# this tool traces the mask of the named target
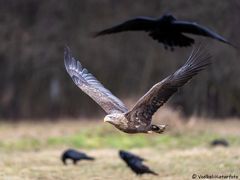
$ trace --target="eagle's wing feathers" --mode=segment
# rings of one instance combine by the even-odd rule
[[[90,73],[89,73],[87,69],[83,68],[79,61],[76,61],[74,57],[71,56],[70,49],[66,46],[64,53],[64,59],[65,67],[68,73],[71,77],[75,84],[83,91],[87,94],[96,102],[109,114],[116,112],[120,112],[122,113],[127,111],[127,109],[123,103],[107,89]]]
[[[210,64],[210,58],[209,54],[204,53],[198,48],[198,49],[193,51],[186,63],[174,73],[169,76],[160,82],[156,84],[141,98],[138,101],[131,110],[127,113],[126,114],[127,117],[131,116],[132,117],[136,117],[141,121],[146,124],[150,124],[151,122],[152,116],[158,109],[160,107],[181,87],[200,71],[203,70],[206,66]]]

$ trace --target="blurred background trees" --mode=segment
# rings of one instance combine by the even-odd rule
[[[91,33],[118,23],[139,15],[144,16],[160,17],[164,13],[169,12],[180,19],[195,21],[215,31],[226,38],[235,45],[240,46],[239,30],[240,26],[240,2],[236,0],[205,0],[193,1],[181,0],[177,1],[157,0],[148,1],[142,0],[135,2],[124,0],[106,0],[102,1],[96,0],[73,0],[69,1],[45,0],[24,0],[20,1],[10,0],[0,0],[0,118],[16,119],[21,118],[56,118],[69,116],[73,117],[84,116],[95,116],[103,112],[98,106],[76,87],[65,71],[63,61],[63,48],[66,44],[71,48],[74,56],[79,58],[84,66],[91,72],[108,88],[116,95],[123,99],[138,99],[156,83],[174,71],[185,62],[192,48],[178,48],[173,52],[164,50],[163,46],[152,40],[144,33],[125,33],[92,39]],[[240,55],[239,50],[210,39],[197,37],[198,42],[203,41],[209,51],[213,56],[213,65],[181,90],[172,98],[168,104],[175,108],[181,109],[186,115],[195,114],[215,117],[240,116],[240,70],[239,61]]]

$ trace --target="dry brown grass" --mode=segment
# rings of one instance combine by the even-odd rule
[[[70,165],[66,166],[62,165],[59,158],[62,149],[57,150],[45,150],[37,152],[16,152],[8,154],[4,153],[0,153],[0,170],[1,168],[0,177],[2,179],[40,179],[53,180],[58,179],[62,180],[69,179],[83,180],[94,179],[121,179],[125,180],[134,179],[139,179],[126,166],[118,157],[117,150],[111,149],[92,150],[88,151],[88,154],[95,156],[97,160],[93,162],[79,162],[77,166]],[[159,177],[149,175],[145,175],[140,179],[191,179],[193,173],[202,175],[209,174],[232,174],[239,175],[240,159],[239,155],[240,149],[239,147],[235,148],[217,148],[213,149],[207,148],[195,148],[184,150],[159,151],[154,149],[145,148],[141,149],[133,149],[132,152],[136,153],[148,159],[146,163],[154,170],[159,173]]]
[[[145,147],[139,148],[131,148],[130,151],[140,155],[147,159],[146,164],[150,166],[153,170],[159,173],[158,177],[147,175],[142,176],[141,179],[191,179],[193,174],[209,175],[213,174],[224,175],[233,174],[240,176],[240,147],[239,132],[240,122],[238,119],[233,119],[215,122],[215,121],[193,117],[189,119],[184,119],[180,113],[167,110],[156,115],[155,119],[160,119],[166,121],[170,126],[165,135],[160,135],[160,137],[166,136],[169,138],[175,137],[173,142],[178,141],[185,144],[178,144],[163,148],[166,144],[158,144],[151,146],[147,143]],[[96,157],[96,161],[92,162],[79,162],[77,166],[70,165],[66,166],[62,165],[60,158],[62,151],[69,147],[65,143],[54,146],[48,146],[41,144],[38,149],[30,145],[27,150],[14,148],[9,151],[5,146],[0,144],[0,179],[13,180],[25,179],[60,180],[71,179],[75,180],[104,179],[119,179],[123,180],[136,179],[140,178],[134,175],[118,157],[118,148],[112,148],[104,146],[101,148],[77,148],[86,152],[90,155]],[[59,137],[59,139],[80,133],[82,129],[93,128],[90,134],[102,133],[102,131],[98,132],[93,130],[95,128],[106,130],[112,136],[116,136],[112,140],[117,140],[122,134],[111,126],[101,122],[61,120],[56,122],[38,121],[37,123],[23,122],[15,124],[7,123],[1,123],[0,128],[0,143],[8,142],[19,143],[26,138],[34,138],[44,141],[51,137]],[[227,148],[220,147],[214,148],[210,147],[207,142],[204,144],[199,144],[195,142],[190,145],[186,145],[191,137],[199,138],[203,135],[207,135],[213,133],[215,137],[232,137],[233,141],[238,140]],[[134,141],[136,136],[129,137]],[[158,141],[164,143],[168,143],[167,138],[166,141]],[[206,137],[206,142],[212,138]],[[189,139],[180,139],[187,137]]]

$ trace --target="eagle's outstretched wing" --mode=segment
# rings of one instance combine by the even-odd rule
[[[66,46],[64,53],[64,59],[65,67],[68,73],[71,77],[75,84],[83,91],[87,94],[96,102],[109,114],[111,114],[115,112],[120,112],[122,113],[127,111],[127,109],[124,104],[107,89],[90,73],[89,73],[87,69],[83,68],[79,61],[76,61],[74,57],[71,56],[70,49]]]
[[[199,35],[212,38],[216,40],[218,40],[225,43],[230,45],[233,46],[230,42],[223,37],[218,34],[215,32],[209,29],[194,22],[180,21],[177,20],[172,22],[172,28],[176,30],[177,31],[184,33],[190,33],[195,35]]]
[[[107,29],[105,29],[94,34],[94,37],[115,33],[117,33],[125,31],[141,31],[139,30],[145,31],[149,31],[153,29],[156,25],[156,19],[155,19],[148,17],[139,17],[129,20],[126,21],[118,25],[111,27]]]
[[[160,82],[156,84],[140,99],[139,100],[130,111],[126,113],[126,117],[133,119],[131,118],[137,119],[144,123],[145,124],[150,124],[151,122],[152,116],[158,109],[161,106],[181,87],[200,71],[204,69],[206,66],[210,64],[210,55],[203,52],[198,48],[192,52],[189,58],[185,64],[174,73],[169,76]]]

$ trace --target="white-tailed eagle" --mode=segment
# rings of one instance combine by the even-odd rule
[[[108,122],[110,123],[120,130],[127,133],[147,133],[151,132],[162,133],[165,129],[165,125],[155,125],[151,123],[153,114],[181,87],[186,83],[194,76],[199,72],[203,70],[206,66],[210,64],[210,58],[209,54],[205,53],[198,48],[193,50],[186,63],[175,72],[153,86],[144,96],[139,99],[132,109],[128,109],[123,103],[122,101],[115,96],[107,89],[85,68],[72,56],[68,47],[65,47],[64,58],[65,67],[68,73],[71,77],[75,84],[83,91],[87,94],[97,103],[102,107],[107,114],[104,119],[104,122]]]

